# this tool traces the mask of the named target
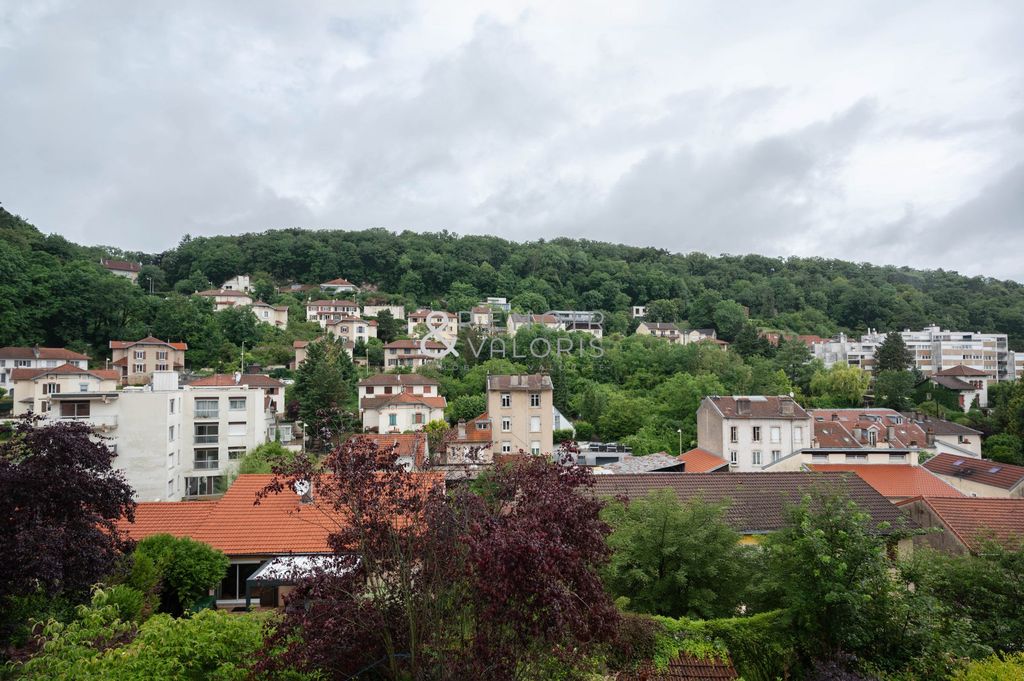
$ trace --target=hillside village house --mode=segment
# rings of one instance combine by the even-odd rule
[[[62,348],[34,347],[2,347],[0,351],[0,387],[9,393],[13,388],[11,374],[14,369],[54,368],[67,364],[83,369],[87,369],[89,356]]]
[[[358,292],[359,288],[349,281],[343,278],[337,278],[320,284],[320,290],[330,294],[349,293]]]
[[[89,420],[93,400],[103,400],[105,394],[117,390],[121,373],[115,370],[88,370],[72,364],[65,364],[54,368],[18,368],[11,371],[13,409],[12,416],[20,416],[29,412],[47,415],[56,407],[58,417],[71,420]],[[105,428],[110,423],[96,423]]]
[[[212,289],[197,292],[195,295],[213,300],[214,306],[214,310],[218,312],[232,307],[241,306],[251,306],[255,300],[245,291],[229,289]]]
[[[979,407],[984,408],[988,406],[988,385],[991,379],[985,371],[962,365],[959,365],[938,371],[927,377],[927,381],[936,386],[940,386],[957,394],[958,403],[961,409],[965,412],[969,411],[976,402]]]
[[[439,336],[450,342],[454,342],[458,336],[458,318],[455,314],[444,311],[421,309],[407,315],[407,334],[412,337],[419,338],[432,333],[434,338]],[[433,315],[434,321],[429,324],[427,320]]]
[[[643,321],[638,326],[635,332],[636,335],[648,335],[667,339],[672,342],[679,342],[680,334],[680,330],[675,323],[667,322],[653,322]]]
[[[812,418],[789,396],[710,396],[703,399],[697,411],[698,447],[726,459],[735,471],[757,471],[767,465],[780,460],[809,445],[812,432]]]
[[[470,324],[472,328],[489,333],[493,331],[495,326],[495,317],[493,309],[488,306],[481,306],[479,305],[472,308],[470,314]]]
[[[487,306],[495,310],[499,310],[506,313],[511,312],[511,305],[505,297],[488,297],[477,305],[482,306]]]
[[[309,345],[314,341],[297,340],[293,342],[294,358],[291,364],[291,369],[296,369],[305,361]],[[343,341],[342,346],[348,355],[352,360],[354,351],[354,343],[351,341]]]
[[[135,341],[110,340],[109,345],[112,352],[111,366],[121,371],[121,382],[134,385],[148,383],[154,372],[178,371],[184,367],[185,352],[188,347],[186,343],[163,341],[151,336]]]
[[[524,452],[536,455],[553,453],[553,386],[550,376],[539,374],[524,375],[491,375],[487,377],[487,418],[491,420],[492,451],[496,454]]]
[[[384,364],[386,369],[392,369],[400,367],[415,369],[437,360],[447,348],[444,344],[436,341],[425,340],[401,339],[384,345]]]
[[[240,274],[226,281],[221,285],[221,289],[247,292],[252,292],[252,287],[250,277],[249,275]]]
[[[101,258],[100,263],[103,268],[115,275],[129,279],[133,283],[137,283],[141,266],[140,264],[122,260],[106,259]]]
[[[983,459],[946,453],[940,453],[925,462],[922,466],[965,495],[973,497],[1004,498],[1024,498],[1024,467]]]
[[[437,380],[416,374],[379,374],[365,378],[358,383],[359,409],[364,430],[382,433],[397,433],[422,430],[429,421],[444,419],[444,410],[447,405],[445,398],[439,395],[439,384]]]
[[[355,343],[361,340],[365,343],[371,338],[377,338],[377,331],[378,323],[374,320],[365,320],[361,318],[352,316],[346,316],[326,322],[325,328],[328,333],[335,337]]]
[[[491,421],[487,412],[469,421],[459,421],[456,427],[450,431],[445,440],[445,451],[438,456],[440,466],[452,469],[468,474],[492,465],[494,460],[494,440]]]
[[[532,326],[538,326],[553,330],[565,330],[565,324],[558,317],[553,314],[522,314],[512,313],[508,315],[506,322],[507,332],[512,335],[516,333],[522,328],[526,328]]]
[[[914,545],[925,546],[954,555],[969,553],[976,554],[984,550],[986,541],[994,541],[1011,550],[1017,549],[1024,540],[1024,498],[928,497],[924,496],[900,502],[899,507],[918,525],[926,529],[939,530],[925,533],[914,537]]]
[[[241,385],[179,386],[177,372],[155,372],[152,384],[113,391],[108,383],[102,390],[50,394],[52,420],[74,419],[88,423],[102,432],[117,455],[112,467],[122,470],[140,500],[171,500],[212,495],[218,492],[237,462],[246,452],[267,441],[267,434],[274,421],[274,412],[268,408],[264,389]]]
[[[929,448],[938,453],[948,453],[960,456],[964,455],[981,458],[983,433],[967,426],[946,420],[928,416],[919,412],[903,413],[905,418],[914,422],[924,431]]]
[[[362,311],[362,317],[377,317],[381,312],[388,311],[395,320],[405,320],[405,309],[403,305],[389,304],[364,304]]]
[[[407,470],[420,471],[425,469],[430,458],[429,442],[425,432],[387,434],[381,433],[363,433],[350,436],[349,441],[358,439],[368,440],[376,445],[379,450],[394,447],[398,465],[403,465]]]
[[[306,303],[306,313],[307,321],[318,321],[321,327],[325,327],[327,322],[339,320],[346,317],[359,317],[359,307],[357,303],[351,300],[314,300]]]
[[[635,305],[631,307],[631,318],[641,318],[646,316],[647,310],[646,306]]]
[[[273,305],[257,300],[250,307],[260,322],[268,324],[277,328],[286,328],[288,324],[289,307],[285,305]]]

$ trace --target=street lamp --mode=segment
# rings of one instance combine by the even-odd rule
[[[682,454],[682,430],[680,427],[677,431],[679,438],[679,454]]]

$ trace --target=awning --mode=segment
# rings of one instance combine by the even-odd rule
[[[349,559],[327,554],[319,555],[305,555],[281,556],[270,559],[255,572],[247,578],[246,583],[247,590],[251,588],[273,587],[287,585],[294,585],[298,580],[311,575],[318,571],[339,575],[354,569],[357,563],[354,559]]]

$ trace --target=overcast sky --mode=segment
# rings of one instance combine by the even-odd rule
[[[411,2],[125,1],[0,0],[0,203],[43,229],[83,243],[156,251],[172,247],[184,235],[235,233],[281,227],[417,229],[496,234],[517,240],[569,236],[662,247],[675,251],[813,255],[956,270],[1024,281],[1024,5],[1018,2],[620,2],[471,3],[464,0]]]

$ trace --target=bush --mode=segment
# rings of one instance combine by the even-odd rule
[[[954,676],[954,681],[1024,681],[1024,652],[1002,657],[993,657],[978,661],[972,662]]]
[[[146,605],[146,595],[141,591],[128,585],[120,584],[97,590],[92,601],[94,607],[102,607],[109,606],[114,607],[117,611],[119,619],[128,622],[132,621],[137,622],[141,621]]]
[[[161,609],[172,614],[180,614],[187,611],[200,598],[204,596],[223,579],[230,562],[223,553],[203,543],[187,538],[176,538],[167,534],[152,535],[137,544],[136,553],[151,559],[161,574]]]
[[[577,439],[581,441],[590,441],[594,434],[594,429],[591,423],[582,420],[578,420],[574,424]]]

